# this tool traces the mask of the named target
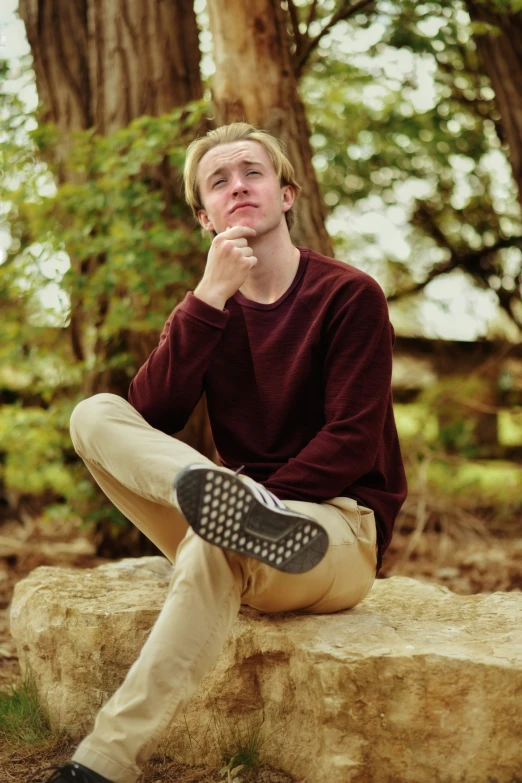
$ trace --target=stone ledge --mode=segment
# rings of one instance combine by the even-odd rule
[[[161,746],[181,761],[219,761],[216,738],[228,726],[262,726],[266,762],[310,783],[506,783],[522,777],[522,594],[518,592],[470,596],[456,596],[447,588],[402,577],[377,580],[364,602],[350,611],[327,615],[261,614],[244,606],[228,642],[181,719],[172,724]],[[54,724],[79,739],[91,730],[98,709],[117,688],[137,656],[163,604],[172,574],[172,565],[161,556],[122,560],[89,570],[40,566],[16,585],[11,608],[11,625],[23,672],[30,666],[37,679],[39,694]]]

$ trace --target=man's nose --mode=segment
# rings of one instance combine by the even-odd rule
[[[237,178],[232,184],[233,190],[233,195],[237,195],[240,193],[246,193],[248,189],[247,182],[241,178]]]

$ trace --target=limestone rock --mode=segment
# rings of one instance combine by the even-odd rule
[[[252,733],[260,726],[264,761],[310,783],[511,783],[522,776],[522,593],[455,596],[448,588],[403,577],[377,580],[364,602],[352,610],[328,615],[263,614],[243,607],[226,646],[183,715],[170,726],[161,747],[183,762],[219,761],[219,751],[234,735]],[[98,709],[118,686],[139,652],[164,602],[172,571],[171,563],[159,556],[109,563],[90,570],[40,567],[16,585],[11,610],[11,624],[23,670],[30,665],[36,676],[40,697],[55,724],[79,739],[91,729]]]
[[[66,730],[75,738],[91,729],[95,714],[121,683],[144,643],[158,615],[167,592],[173,566],[165,557],[130,558],[89,569],[43,566],[37,567],[26,577],[15,585],[10,612],[11,632],[16,641],[20,665],[24,673],[29,666],[35,677],[41,702],[48,712],[53,725]]]

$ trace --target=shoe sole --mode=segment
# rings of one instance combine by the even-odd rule
[[[174,487],[179,505],[189,525],[201,538],[212,544],[256,559],[283,572],[297,574],[309,571],[319,563],[326,553],[329,543],[326,531],[311,518],[296,513],[289,509],[287,511],[270,509],[257,499],[248,485],[237,476],[207,467],[188,466],[180,471],[174,479]]]

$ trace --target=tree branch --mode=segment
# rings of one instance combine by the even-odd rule
[[[520,297],[513,291],[508,291],[502,288],[496,292],[499,299],[500,306],[517,326],[522,330],[522,321],[513,305],[513,300],[515,297],[519,299]]]
[[[462,255],[453,252],[450,259],[435,266],[424,281],[402,291],[392,294],[388,298],[388,302],[397,301],[407,296],[410,296],[420,292],[434,279],[442,274],[446,274],[457,268],[461,268],[473,275],[473,267],[481,260],[491,254],[508,247],[518,247],[522,249],[522,236],[518,236],[499,240],[498,242],[491,246],[478,249]]]
[[[374,0],[358,0],[351,5],[347,5],[346,0],[343,0],[328,22],[318,35],[313,38],[309,38],[305,46],[303,46],[302,53],[296,64],[296,74],[299,75],[313,50],[316,48],[322,38],[340,21],[349,18],[369,5],[373,4]]]
[[[294,57],[299,61],[303,47],[303,36],[299,28],[299,19],[297,10],[293,0],[287,0],[290,17],[292,25],[296,49]]]
[[[452,256],[454,254],[454,250],[446,236],[437,223],[433,215],[429,210],[424,202],[420,202],[414,214],[414,222],[420,225],[434,240],[436,244],[447,249]]]
[[[313,1],[310,6],[309,11],[309,12],[306,24],[307,24],[307,32],[310,25],[315,20],[318,4],[318,0],[313,0]]]
[[[446,82],[452,91],[452,98],[463,105],[469,110],[475,110],[482,120],[486,118],[493,122],[500,142],[505,142],[505,135],[500,120],[495,118],[495,112],[496,108],[495,99],[485,99],[480,96],[480,85],[477,80],[479,73],[468,67],[468,72],[475,77],[477,83],[474,87],[476,94],[475,98],[468,97],[464,94],[464,90],[457,88],[454,82],[455,70],[451,64],[437,61],[437,66],[441,73],[449,77]]]

